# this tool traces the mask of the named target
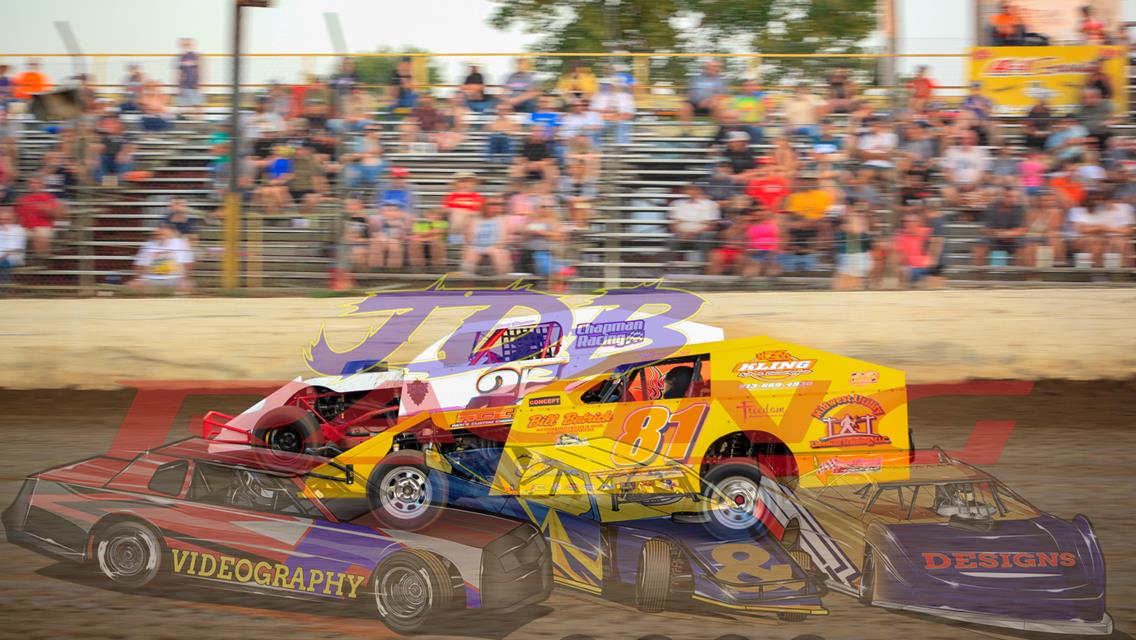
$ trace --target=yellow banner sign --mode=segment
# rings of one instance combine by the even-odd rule
[[[1044,96],[1053,112],[1063,113],[1075,110],[1081,105],[1081,94],[1086,81],[1098,63],[1113,90],[1114,113],[1125,113],[1127,109],[1126,59],[1124,49],[1116,46],[1055,46],[1051,47],[976,47],[971,50],[971,81],[981,83],[983,93],[993,101],[995,116],[1023,116]]]

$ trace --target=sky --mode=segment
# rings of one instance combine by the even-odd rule
[[[409,44],[438,53],[520,52],[537,37],[518,31],[497,31],[486,23],[494,4],[489,0],[275,0],[272,9],[246,9],[245,51],[261,53],[334,53],[325,22],[326,11],[338,14],[350,52],[372,51],[381,46],[399,48]],[[63,53],[67,50],[56,29],[55,21],[68,21],[84,53],[173,53],[178,37],[194,37],[199,51],[219,54],[230,50],[231,0],[0,0],[0,60],[19,66],[29,53]],[[973,42],[973,0],[898,0],[901,53],[964,52]],[[292,81],[301,69],[325,73],[333,62],[331,58],[309,60],[310,68],[297,58],[250,59],[245,68],[246,78],[261,82],[273,79]],[[965,72],[961,59],[903,59],[900,70],[909,70],[919,63],[930,63],[940,84],[962,84]],[[465,63],[477,61],[485,66],[490,79],[502,77],[509,69],[508,58],[451,58],[442,69],[447,80],[457,81]],[[90,70],[100,79],[120,80],[124,74],[125,59],[92,64]],[[139,58],[148,74],[167,79],[172,75],[167,61]],[[44,59],[45,68],[56,77],[70,74],[71,64],[66,58]],[[225,82],[224,64],[217,60],[205,81]],[[1126,18],[1136,21],[1136,0],[1123,0]]]

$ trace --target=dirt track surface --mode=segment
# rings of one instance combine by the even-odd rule
[[[1131,326],[1136,313],[1136,288],[1083,289],[910,291],[717,293],[704,295],[706,302],[695,320],[724,328],[727,338],[765,335],[905,370],[911,382],[988,378],[1126,379],[1136,375],[1136,335]],[[342,316],[358,298],[313,299],[303,298],[236,299],[232,298],[96,299],[75,300],[5,300],[0,306],[0,388],[34,389],[47,388],[116,389],[122,380],[288,380],[307,371],[302,354],[325,325],[331,347],[343,351],[363,340],[380,321],[374,316]],[[468,310],[439,314],[439,320],[411,337],[410,352],[455,329]],[[586,296],[571,296],[570,304],[583,304]]]
[[[1136,477],[1130,454],[1136,447],[1136,382],[1039,382],[1026,397],[932,397],[912,401],[911,417],[918,445],[961,449],[979,421],[1012,421],[1016,423],[1004,450],[971,450],[975,455],[998,460],[984,466],[1043,510],[1067,519],[1082,512],[1092,519],[1105,554],[1108,571],[1108,608],[1123,639],[1136,628],[1136,507],[1131,496]],[[176,583],[174,590],[128,594],[110,590],[89,570],[59,563],[10,544],[0,542],[0,638],[227,638],[279,640],[282,636],[374,639],[394,636],[366,610],[249,596]],[[928,618],[867,608],[840,594],[829,594],[824,600],[831,614],[796,624],[752,617],[734,618],[711,611],[673,612],[652,615],[558,587],[550,600],[531,610],[509,616],[464,615],[435,629],[439,636],[489,639],[568,638],[714,640],[719,638],[861,640],[1025,637],[948,624]],[[130,392],[0,392],[0,425],[7,444],[0,484],[0,507],[10,503],[24,475],[106,450],[133,397]],[[182,437],[188,419],[209,409],[238,410],[254,401],[251,397],[191,398],[182,409],[171,436]]]

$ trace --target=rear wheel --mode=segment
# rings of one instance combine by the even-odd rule
[[[865,605],[872,605],[874,601],[874,593],[876,578],[876,562],[873,551],[871,547],[867,547],[865,553],[861,569],[861,575],[860,590],[858,600]]]
[[[760,488],[762,475],[756,464],[728,463],[712,467],[706,473],[704,479],[705,486],[704,492],[714,507],[711,511],[711,518],[714,523],[732,530],[743,530],[751,528],[759,523]]]
[[[439,506],[446,503],[446,482],[433,480],[423,457],[419,452],[400,452],[389,456],[376,466],[368,481],[367,494],[369,505],[374,514],[385,526],[403,530],[415,530],[426,526],[434,521],[440,514]]]
[[[664,540],[653,539],[646,542],[641,550],[636,583],[635,604],[640,611],[651,613],[660,612],[664,610],[670,597],[675,575],[671,544]]]
[[[297,407],[285,407],[265,414],[258,422],[253,432],[255,442],[272,450],[296,454],[303,453],[310,449],[317,449],[324,444],[318,420],[312,414]]]
[[[141,587],[152,581],[159,573],[162,563],[162,546],[156,534],[149,527],[137,522],[121,522],[111,526],[95,540],[95,557],[101,572],[114,583],[123,587],[132,589]]]
[[[452,610],[456,601],[456,591],[453,580],[446,566],[439,557],[429,552],[414,550],[407,550],[394,553],[376,569],[372,582],[376,605],[381,618],[388,627],[399,633],[413,633],[422,631],[425,624],[437,615]]]

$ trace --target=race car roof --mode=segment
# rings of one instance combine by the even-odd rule
[[[201,438],[189,438],[152,450],[153,453],[174,457],[186,458],[239,466],[281,474],[292,475],[302,475],[325,463],[323,459],[313,456],[274,451],[259,447],[219,443]]]

